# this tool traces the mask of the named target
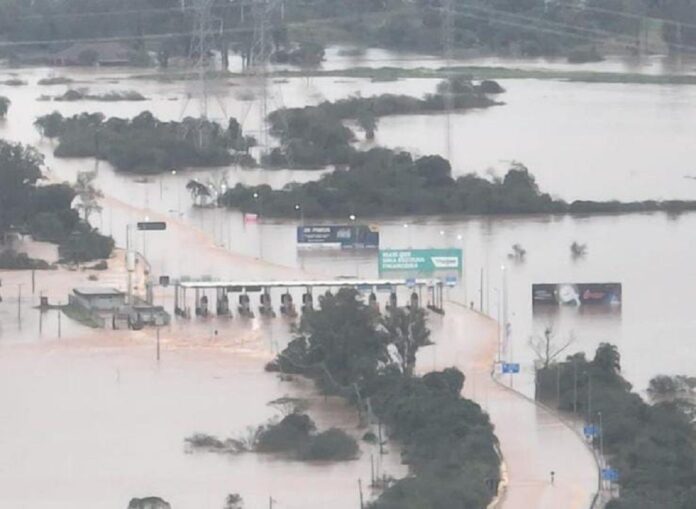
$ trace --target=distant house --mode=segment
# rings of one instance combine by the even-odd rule
[[[124,66],[130,63],[132,51],[128,46],[117,42],[97,42],[95,43],[85,42],[76,43],[69,47],[52,55],[51,59],[52,65],[65,66],[87,66],[91,65],[108,66]]]

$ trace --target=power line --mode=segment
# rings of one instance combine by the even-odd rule
[[[488,21],[493,24],[500,24],[517,27],[529,31],[540,31],[568,37],[590,40],[597,42],[607,42],[607,37],[612,37],[626,44],[632,44],[636,42],[634,37],[629,35],[600,29],[595,29],[573,25],[566,23],[547,20],[538,17],[515,14],[491,8],[467,4],[466,8],[478,10],[479,14],[461,11],[456,11],[458,15],[475,19]],[[690,51],[696,51],[696,46],[680,44],[672,44],[673,47]],[[507,17],[512,19],[503,19],[495,17],[490,17],[490,15]]]

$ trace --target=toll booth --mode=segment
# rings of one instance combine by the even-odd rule
[[[241,317],[250,318],[254,318],[254,313],[251,308],[249,295],[247,293],[243,293],[239,295],[238,302],[239,302],[238,307],[238,312]]]
[[[281,304],[280,311],[281,309],[281,314],[289,318],[293,318],[297,317],[297,312],[294,305],[292,296],[288,291],[281,296]]]
[[[261,295],[260,300],[259,311],[262,316],[271,317],[275,317],[276,315],[273,309],[271,299],[270,291],[266,288]]]

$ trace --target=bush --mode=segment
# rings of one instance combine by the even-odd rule
[[[300,451],[301,458],[305,460],[330,461],[345,461],[357,458],[359,450],[358,446],[355,440],[342,430],[336,428],[332,428],[312,437],[304,448]]]
[[[0,118],[4,118],[6,115],[9,109],[11,102],[7,97],[1,96],[0,97]]]
[[[51,268],[49,264],[43,260],[30,258],[26,253],[19,253],[11,249],[0,252],[0,269],[7,270],[45,270]]]
[[[59,254],[65,261],[74,262],[82,262],[91,261],[97,259],[104,259],[110,257],[115,244],[112,237],[102,235],[95,229],[84,223],[80,223],[76,229],[71,232],[67,239],[63,240],[59,246]]]
[[[269,425],[259,434],[256,449],[258,452],[271,453],[298,451],[305,447],[309,441],[311,434],[315,431],[316,427],[314,423],[307,415],[294,413],[283,418],[279,423]]]

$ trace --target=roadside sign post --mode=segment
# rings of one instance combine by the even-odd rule
[[[135,270],[135,252],[131,250],[130,229],[131,231],[132,225],[127,223],[126,228],[126,254],[127,284],[127,301],[129,305],[133,305],[133,273]],[[142,222],[137,222],[136,225],[137,230],[142,231],[162,231],[167,229],[167,223],[162,221],[144,221]]]
[[[513,375],[520,373],[520,363],[501,363],[501,370],[502,374],[506,374],[506,373],[510,375],[510,387],[513,388]]]

